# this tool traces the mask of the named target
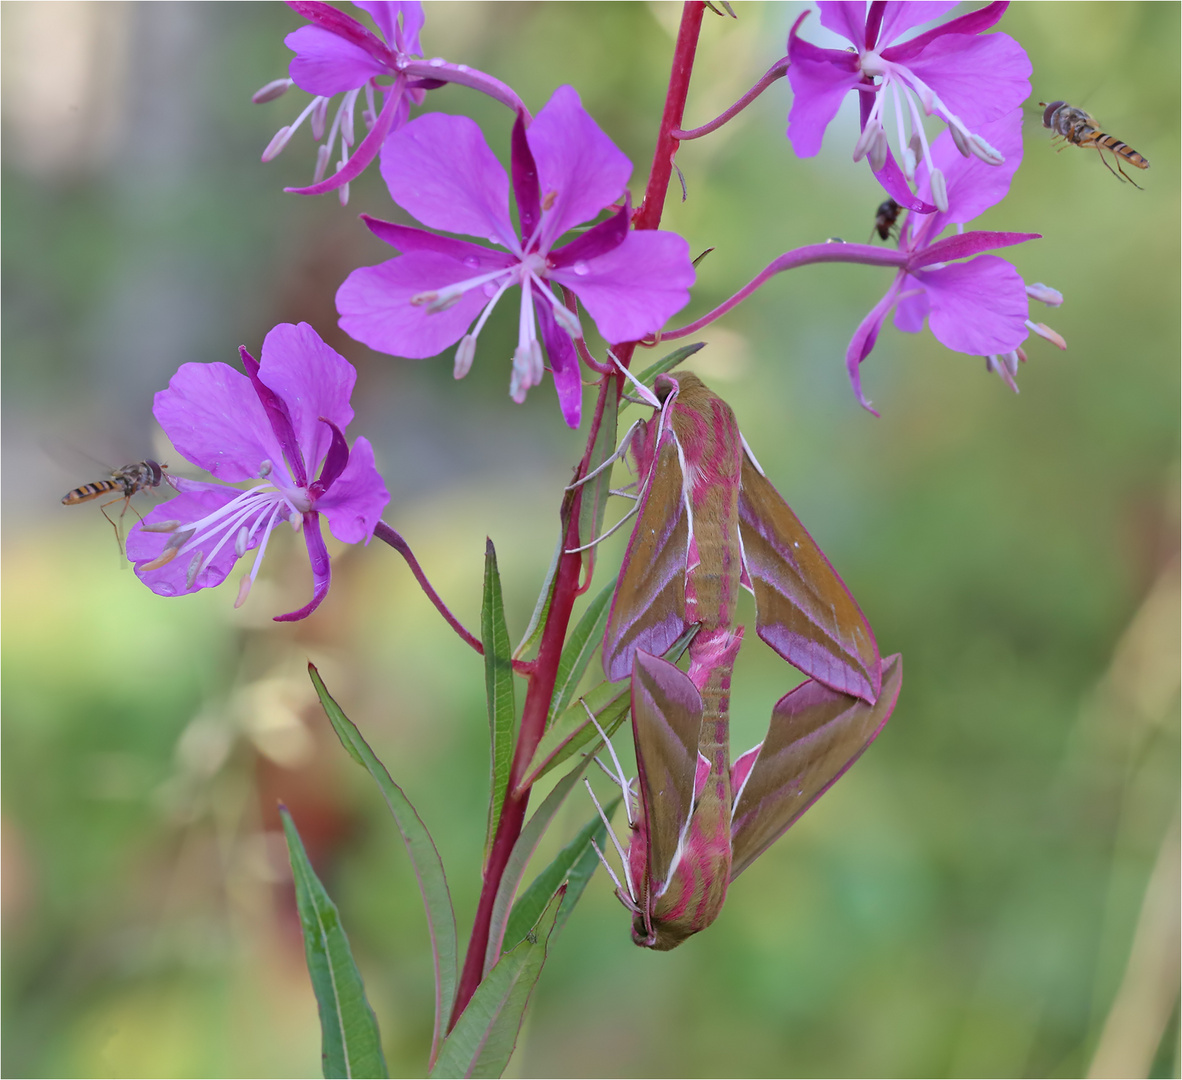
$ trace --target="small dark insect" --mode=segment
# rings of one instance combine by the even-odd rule
[[[1096,121],[1084,110],[1069,105],[1062,100],[1049,103],[1039,102],[1044,107],[1043,126],[1055,133],[1055,137],[1080,147],[1096,149],[1105,165],[1112,173],[1140,188],[1124,171],[1120,164],[1122,160],[1140,169],[1149,169],[1149,163],[1143,156],[1123,142],[1099,130]],[[1113,169],[1103,154],[1105,149],[1113,154],[1117,168]]]
[[[899,215],[902,208],[893,198],[889,198],[878,206],[875,216],[875,221],[870,238],[872,241],[875,231],[883,241],[889,240],[893,235],[898,236],[896,230]]]
[[[149,458],[112,471],[110,478],[78,487],[61,498],[62,505],[76,505],[113,492],[114,497],[101,505],[102,513],[115,530],[117,541],[122,552],[123,548],[121,525],[133,495],[146,489],[158,487],[163,479],[165,466]],[[106,508],[121,499],[124,504],[116,522],[107,512]]]

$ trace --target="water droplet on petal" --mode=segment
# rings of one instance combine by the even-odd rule
[[[468,256],[463,261],[465,266],[471,269],[478,269],[480,265],[480,259],[475,256]]]
[[[461,72],[466,72],[470,70],[467,64],[461,63],[457,65],[457,70]]]
[[[445,65],[446,61],[441,57],[434,57],[428,61],[429,66],[437,68]]]
[[[158,595],[165,596],[172,596],[176,595],[176,589],[171,584],[165,583],[161,583],[157,585],[155,590]]]
[[[573,273],[579,276],[585,276],[590,273],[590,269],[588,265],[585,261],[579,261],[574,264],[572,268]]]
[[[486,297],[491,298],[496,295],[498,288],[494,282],[488,281],[482,287],[482,291]]]

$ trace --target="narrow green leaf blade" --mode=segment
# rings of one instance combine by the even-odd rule
[[[705,346],[706,342],[697,342],[679,348],[663,357],[642,371],[637,377],[638,381],[651,389],[657,376],[672,369],[699,351]]]
[[[484,979],[444,1043],[437,1061],[430,1074],[431,1078],[452,1077],[500,1077],[507,1065],[513,1051],[528,1001],[544,964],[548,944],[565,890],[560,889],[533,928],[515,948],[504,955]]]
[[[488,539],[486,547],[484,587],[481,622],[481,632],[484,654],[486,694],[491,740],[490,767],[490,805],[485,852],[486,861],[490,851],[507,791],[512,759],[516,713],[510,643],[505,619],[501,587],[493,542]]]
[[[382,1052],[377,1022],[367,1000],[337,909],[311,867],[297,830],[286,808],[280,809],[295,884],[297,904],[304,938],[307,964],[317,1002],[321,1025],[323,1070],[325,1077],[387,1077],[388,1073]]]
[[[563,552],[565,532],[564,524],[536,604],[525,634],[513,654],[513,659],[520,659],[540,640],[548,613],[554,590],[558,566]]]
[[[578,535],[580,545],[592,543],[602,535],[603,522],[611,486],[611,468],[606,468],[595,478],[582,485],[581,492]],[[593,472],[607,461],[616,451],[618,416],[618,401],[614,393],[608,393],[605,398],[601,422],[588,461],[587,474]],[[592,547],[585,553],[584,579],[590,582],[593,572],[596,548]]]
[[[458,949],[455,916],[442,861],[426,826],[400,787],[393,782],[387,770],[337,703],[329,694],[314,665],[309,664],[309,673],[324,709],[338,737],[351,756],[365,767],[376,783],[398,827],[418,882],[425,909],[435,968],[436,1002],[432,1060],[437,1052],[455,1000]]]
[[[486,974],[499,959],[511,905],[530,858],[561,806],[591,761],[590,753],[557,783],[522,830],[511,852],[501,879],[494,902],[484,968]],[[591,752],[597,752],[602,744],[598,742]]]
[[[600,862],[592,842],[604,850],[606,835],[606,825],[596,813],[576,836],[534,880],[517,900],[507,923],[503,941],[511,946],[522,940],[537,920],[550,899],[564,880],[568,882],[567,890],[556,917],[554,933],[558,931],[566,921]],[[620,801],[618,797],[603,807],[609,819]]]
[[[605,587],[591,602],[573,631],[569,635],[560,658],[548,722],[552,722],[569,704],[574,692],[603,636],[615,582]]]

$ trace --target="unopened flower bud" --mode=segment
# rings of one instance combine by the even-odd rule
[[[274,80],[263,86],[252,95],[252,102],[258,104],[269,102],[282,96],[293,84],[293,80],[286,77]]]
[[[1059,291],[1040,282],[1026,285],[1027,294],[1032,298],[1040,301],[1048,306],[1057,307],[1063,303],[1063,296]]]
[[[261,160],[264,163],[274,159],[285,148],[292,134],[292,130],[288,125],[278,130],[264,151]]]
[[[458,380],[464,378],[470,370],[474,360],[476,345],[476,337],[467,333],[460,341],[456,349],[453,373],[454,378]]]

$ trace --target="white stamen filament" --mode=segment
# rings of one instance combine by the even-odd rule
[[[342,102],[341,111],[344,117],[342,123],[341,134],[343,145],[352,148],[355,142],[354,119],[354,107],[358,94],[358,90],[353,90],[346,94]]]
[[[510,268],[502,267],[438,289],[426,290],[413,295],[409,298],[409,302],[416,307],[426,305],[429,313],[445,310],[456,302],[467,292],[488,282],[507,275],[507,279],[494,297],[490,300],[490,304],[494,304],[504,290],[513,283],[514,277]]]
[[[283,505],[277,502],[268,521],[253,564],[250,573],[243,578],[244,585],[240,585],[239,595],[235,602],[236,608],[244,602],[257,575],[278,515]]]
[[[311,116],[310,123],[314,141],[318,142],[323,138],[326,126],[329,98],[321,96],[317,98]]]
[[[371,82],[367,81],[365,85],[366,103],[366,108],[363,114],[363,119],[368,130],[372,130],[377,121],[378,111],[376,107],[375,95],[373,87]]]
[[[289,126],[280,128],[273,137],[265,149],[261,157],[262,162],[267,163],[279,155],[289,142],[294,128]]]
[[[537,291],[551,306],[555,320],[572,338],[580,339],[584,336],[578,316],[565,305],[542,278],[535,272],[530,269],[530,279],[537,284]]]

